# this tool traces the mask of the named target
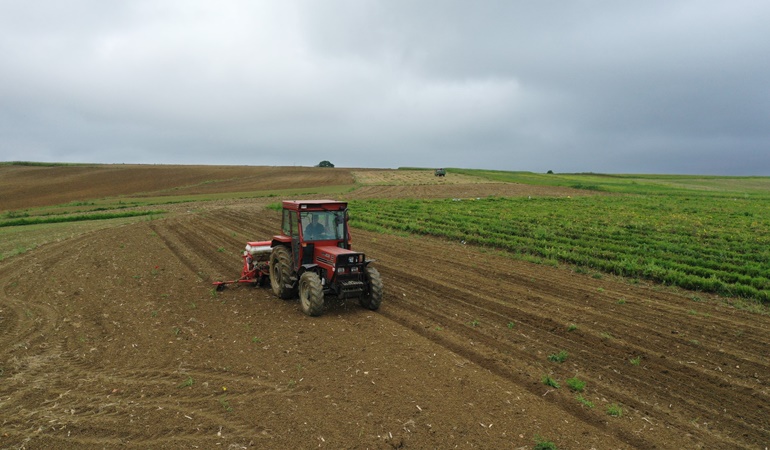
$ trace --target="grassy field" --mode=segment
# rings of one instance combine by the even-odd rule
[[[610,195],[569,198],[501,198],[434,200],[374,200],[354,203],[351,208],[355,213],[353,225],[371,230],[432,235],[502,250],[520,258],[551,264],[565,263],[626,277],[644,279],[693,290],[770,302],[770,221],[766,213],[770,205],[770,178],[659,176],[553,175],[481,171],[466,171],[471,174],[501,181],[540,184],[551,184],[615,193]]]
[[[673,195],[719,197],[741,196],[746,197],[770,198],[770,177],[737,177],[715,176],[682,175],[598,174],[590,173],[568,174],[542,174],[530,172],[513,172],[467,169],[447,169],[452,173],[481,177],[496,181],[538,185],[559,186],[605,192],[656,195]]]

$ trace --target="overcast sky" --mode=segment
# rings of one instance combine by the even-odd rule
[[[341,167],[460,167],[526,171],[770,175],[770,1],[764,0],[566,0],[562,1],[406,0],[172,0],[0,0],[0,160],[122,163],[286,165],[312,166],[325,159]]]

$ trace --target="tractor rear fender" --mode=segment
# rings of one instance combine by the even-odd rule
[[[275,247],[279,245],[283,245],[290,246],[291,244],[291,238],[286,236],[277,235],[272,237],[271,243],[271,247]]]

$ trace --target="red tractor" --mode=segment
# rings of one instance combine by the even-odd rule
[[[333,295],[340,299],[357,298],[362,306],[371,310],[377,310],[381,304],[383,289],[380,275],[363,253],[352,251],[349,231],[347,203],[330,200],[309,200],[305,201],[283,201],[282,220],[282,234],[274,236],[271,241],[249,242],[246,247],[243,272],[240,280],[215,283],[218,289],[235,282],[260,284],[269,277],[273,292],[282,299],[299,298],[303,312],[310,316],[318,316],[323,312],[325,295]]]

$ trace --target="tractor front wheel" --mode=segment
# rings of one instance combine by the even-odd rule
[[[321,282],[319,276],[314,272],[309,271],[302,274],[299,281],[299,295],[302,311],[309,316],[318,316],[322,314],[324,305],[324,297]]]
[[[282,299],[290,299],[296,297],[296,288],[292,288],[292,278],[293,272],[291,264],[291,256],[286,247],[278,246],[272,249],[269,262],[270,284],[275,295]]]
[[[368,287],[368,293],[364,294],[360,299],[360,303],[363,307],[371,310],[375,310],[379,309],[382,300],[383,290],[382,280],[378,271],[373,267],[369,267],[367,266],[365,270],[369,286]]]

